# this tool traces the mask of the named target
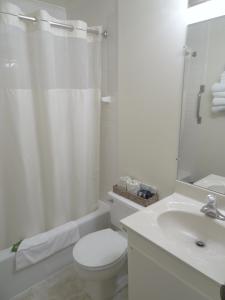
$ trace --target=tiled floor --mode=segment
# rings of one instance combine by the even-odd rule
[[[11,299],[12,300],[92,300],[84,293],[84,286],[82,281],[78,278],[73,266],[73,265],[68,266],[68,267],[56,274],[55,274],[46,280],[33,286],[24,292]],[[115,296],[114,300],[128,300],[127,289],[125,289]]]

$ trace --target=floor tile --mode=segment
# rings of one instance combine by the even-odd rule
[[[37,284],[20,294],[12,298],[11,300],[91,300],[89,296],[85,294],[84,288],[84,284],[78,277],[75,270],[73,265],[69,265],[64,269],[48,278],[48,279]],[[126,287],[112,299],[115,300],[128,300],[128,295]]]

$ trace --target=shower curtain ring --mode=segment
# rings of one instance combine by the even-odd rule
[[[106,39],[109,35],[108,31],[106,29],[105,32],[104,30],[102,34],[103,38],[105,38]]]

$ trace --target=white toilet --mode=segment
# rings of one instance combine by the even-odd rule
[[[126,234],[121,229],[120,220],[144,208],[141,206],[111,192],[109,194],[110,198],[109,202],[111,207],[110,210],[111,222],[113,229],[109,228],[89,234],[80,239],[73,249],[73,255],[75,262],[75,266],[80,277],[85,281],[86,291],[92,300],[104,300],[112,299],[117,290],[117,286],[119,281],[119,277],[127,273],[127,241]]]

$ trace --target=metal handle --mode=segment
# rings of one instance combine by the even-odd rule
[[[58,27],[60,28],[64,28],[64,29],[73,31],[75,29],[79,30],[86,31],[89,33],[99,35],[100,33],[98,29],[94,29],[90,28],[84,29],[80,27],[74,28],[74,26],[72,25],[60,23],[44,19],[41,19],[33,17],[23,15],[19,14],[15,14],[6,12],[0,11],[0,14],[3,14],[12,16],[17,17],[22,20],[27,21],[36,22],[40,21],[47,22],[52,26]],[[104,31],[102,34],[103,37],[106,38],[109,36],[108,31]]]
[[[214,195],[210,194],[207,196],[207,204],[210,205],[215,206],[216,204],[216,197]]]
[[[198,94],[197,103],[197,113],[196,111],[197,124],[201,124],[202,120],[202,116],[201,118],[200,113],[201,103],[202,95],[205,91],[205,85],[200,85],[200,89]]]
[[[47,22],[52,26],[61,28],[73,31],[74,30],[74,26],[73,25],[69,25],[61,23],[50,21]]]
[[[35,17],[31,17],[23,15],[18,15],[18,18],[23,20],[28,21],[37,22],[37,19]]]

